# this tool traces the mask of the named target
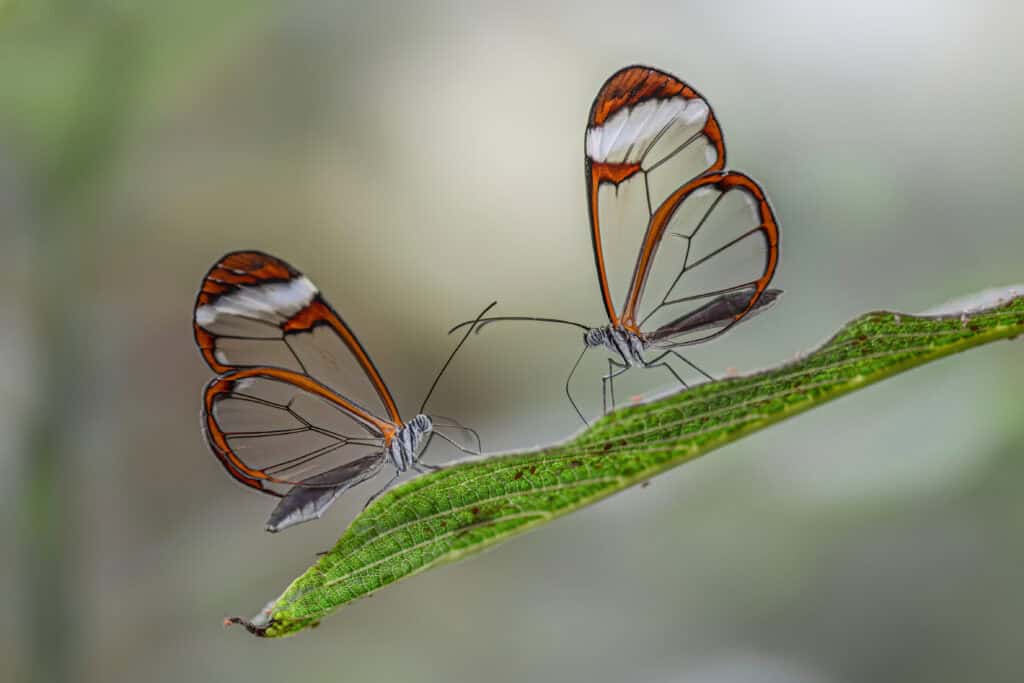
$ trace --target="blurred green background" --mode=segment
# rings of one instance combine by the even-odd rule
[[[473,560],[415,577],[347,608],[314,631],[284,642],[264,642],[219,624],[226,614],[252,615],[333,542],[363,500],[342,500],[323,520],[270,536],[261,527],[274,501],[233,485],[206,449],[198,429],[199,390],[210,375],[193,346],[189,315],[200,277],[230,248],[260,248],[286,258],[312,277],[367,344],[407,414],[414,410],[451,343],[443,331],[497,297],[503,310],[600,322],[582,182],[583,127],[591,99],[609,73],[632,62],[653,64],[689,80],[713,102],[727,137],[730,164],[763,181],[782,221],[784,238],[777,284],[788,291],[777,309],[691,356],[715,372],[775,364],[817,343],[854,314],[882,307],[915,312],[972,290],[1024,281],[1020,188],[1024,173],[1021,6],[1013,2],[911,1],[811,2],[345,2],[8,0],[0,3],[0,271],[1,435],[0,679],[18,681],[480,680],[890,682],[1022,680],[1024,523],[1021,399],[1024,346],[1000,344],[917,371],[794,420]],[[432,407],[479,428],[489,450],[530,446],[563,437],[577,427],[559,386],[580,345],[575,331],[511,326],[491,329],[460,356]]]

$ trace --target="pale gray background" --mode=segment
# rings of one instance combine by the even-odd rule
[[[450,344],[443,331],[497,297],[503,309],[601,322],[582,192],[583,124],[601,81],[625,63],[647,62],[687,78],[713,102],[726,134],[731,164],[764,182],[781,219],[784,238],[778,284],[788,292],[776,310],[692,356],[717,372],[766,366],[811,347],[859,312],[885,307],[914,312],[972,290],[1024,281],[1021,184],[1024,174],[1021,8],[1011,2],[543,2],[221,3],[23,2],[0,2],[0,202],[4,264],[0,271],[1,436],[0,660],[11,680],[288,681],[779,681],[807,683],[1020,680],[1024,496],[1021,412],[1024,346],[1004,343],[912,373],[786,423],[466,563],[423,574],[348,607],[315,630],[285,642],[261,642],[219,625],[225,614],[253,614],[334,540],[361,500],[336,505],[326,519],[272,537],[261,529],[273,501],[232,484],[201,442],[197,420],[200,387],[210,375],[193,347],[189,319],[203,271],[224,251],[245,246],[277,253],[309,274],[362,337],[407,413],[415,408]],[[468,347],[439,392],[435,407],[481,429],[491,449],[529,446],[560,438],[576,428],[559,386],[580,345],[575,331],[510,326]]]

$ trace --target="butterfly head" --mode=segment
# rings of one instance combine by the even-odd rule
[[[430,417],[424,414],[418,414],[406,423],[406,424],[416,436],[421,436],[433,430],[433,423]]]
[[[608,339],[609,329],[605,327],[588,329],[584,336],[584,342],[587,347],[597,347],[604,346]]]

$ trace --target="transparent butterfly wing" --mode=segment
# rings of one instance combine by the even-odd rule
[[[710,172],[676,190],[655,210],[637,260],[622,316],[623,324],[642,333],[649,341],[673,345],[696,344],[722,334],[755,310],[760,310],[770,302],[768,298],[761,302],[778,264],[779,228],[772,209],[761,187],[750,177],[736,171]]]
[[[323,298],[311,281],[285,262],[262,252],[246,251],[227,254],[208,271],[198,296],[193,316],[195,339],[205,360],[220,375],[205,387],[201,421],[210,448],[233,478],[250,487],[282,498],[267,525],[273,531],[318,517],[342,492],[375,475],[386,464],[385,449],[401,423],[395,403],[368,355],[351,330]]]
[[[194,308],[194,333],[199,348],[210,367],[220,374],[238,368],[261,367],[279,367],[314,378],[365,411],[395,424],[402,423],[396,404],[374,364],[354,333],[321,295],[318,288],[306,277],[281,259],[255,250],[225,254],[206,274]]]
[[[381,453],[377,452],[350,461],[304,481],[302,485],[291,488],[283,497],[269,517],[266,526],[268,531],[276,532],[305,521],[319,518],[340,495],[349,489],[374,477],[384,466],[385,460]]]
[[[585,169],[590,227],[599,282],[609,322],[619,323],[620,314],[647,226],[656,208],[683,182],[725,167],[725,149],[720,127],[708,102],[690,86],[671,75],[649,67],[633,66],[621,70],[609,78],[599,91],[591,108],[585,139]]]

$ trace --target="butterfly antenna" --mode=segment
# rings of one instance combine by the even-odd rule
[[[463,327],[469,325],[471,330],[475,329],[478,334],[486,324],[502,321],[526,321],[556,323],[573,326],[588,331],[589,327],[580,323],[561,319],[539,317],[517,316],[502,316],[487,318],[479,317],[472,321],[467,321],[460,323],[449,330],[448,335]]]
[[[456,346],[435,377],[419,409],[418,413],[422,414],[427,403],[441,378],[451,363],[455,356],[468,339],[475,325],[479,323],[487,312],[497,305],[497,301],[494,301],[483,310],[472,323],[469,329]]]

